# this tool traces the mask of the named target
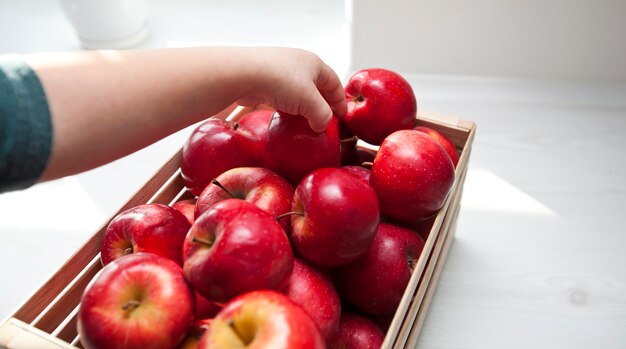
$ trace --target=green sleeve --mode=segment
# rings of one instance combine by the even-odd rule
[[[0,193],[12,190],[23,189],[33,185],[41,175],[45,168],[49,159],[52,145],[52,127],[49,109],[43,88],[36,74],[28,65],[18,58],[13,56],[0,56]]]

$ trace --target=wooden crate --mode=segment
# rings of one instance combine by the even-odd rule
[[[100,242],[107,225],[108,220],[64,265],[12,314],[0,324],[0,348],[15,349],[68,349],[81,347],[76,328],[76,318],[80,297],[87,284],[102,267],[100,260]],[[394,348],[414,348],[454,234],[456,220],[459,212],[461,196],[475,130],[475,124],[454,117],[428,112],[419,112],[417,124],[430,127],[444,134],[454,142],[461,154],[456,171],[456,180],[444,205],[438,214],[397,311],[394,316],[382,347],[386,349]],[[179,166],[182,151],[178,152],[160,168],[157,172],[118,212],[140,204],[151,203],[171,204],[181,199],[192,196],[184,189]],[[235,120],[251,109],[230,108],[214,117]]]

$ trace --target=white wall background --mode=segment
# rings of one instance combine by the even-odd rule
[[[619,0],[373,0],[353,0],[353,26],[352,69],[382,65],[405,73],[478,75],[553,78],[592,79],[626,81],[626,1]]]

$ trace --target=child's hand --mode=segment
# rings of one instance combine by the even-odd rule
[[[290,114],[301,115],[307,118],[312,129],[318,132],[324,131],[334,112],[338,116],[345,115],[347,108],[344,91],[340,80],[334,71],[314,54],[305,50],[281,48],[255,48],[250,50],[253,79],[256,83],[245,96],[238,100],[240,104],[249,106],[264,103],[276,109]]]

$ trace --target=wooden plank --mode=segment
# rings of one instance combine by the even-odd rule
[[[58,339],[15,318],[11,318],[0,326],[0,348],[13,349],[77,349],[59,339]]]
[[[154,195],[146,203],[158,203],[162,204],[167,205],[179,194],[181,190],[184,186],[183,180],[179,169],[177,169],[163,186],[156,190]],[[182,149],[181,152],[182,155]]]
[[[399,304],[388,330],[383,343],[381,347],[384,349],[391,348],[401,329],[402,324],[405,319],[405,315],[409,307],[413,300],[413,293],[418,285],[427,263],[429,255],[433,248],[438,235],[450,201],[449,198],[436,218],[430,235],[426,241],[421,255],[417,262],[404,294]]]
[[[410,334],[406,343],[405,348],[415,348],[425,320],[430,306],[432,302],[437,285],[451,246],[454,238],[459,210],[457,207],[455,214],[455,218],[452,227],[451,227],[439,257],[436,262],[436,266],[430,281],[427,286],[426,292]]]
[[[51,335],[60,339],[68,343],[71,343],[73,339],[77,337],[78,334],[77,329],[77,317],[78,305],[75,309],[61,326],[58,327]]]
[[[89,265],[84,269],[83,273],[79,274],[55,299],[50,302],[49,306],[44,309],[30,324],[46,332],[50,333],[62,323],[78,305],[83,292],[87,285],[102,267],[99,254],[94,257]]]
[[[448,212],[440,229],[439,236],[436,244],[432,250],[432,256],[429,256],[428,266],[423,273],[417,289],[413,288],[414,292],[411,296],[412,301],[408,309],[404,315],[404,321],[399,332],[395,338],[394,348],[403,348],[414,324],[415,318],[423,300],[427,285],[430,281],[437,260],[452,223],[456,218],[453,211],[458,210],[460,199],[460,190],[463,186],[459,184],[454,190],[453,194],[450,199],[451,203],[451,207]],[[467,166],[462,173],[459,183],[464,181],[467,171]]]
[[[428,269],[425,272],[419,287],[414,296],[414,301],[411,307],[407,312],[405,316],[406,321],[403,323],[403,327],[396,340],[395,348],[403,348],[410,347],[407,343],[411,334],[417,330],[416,327],[422,325],[415,323],[418,313],[424,304],[426,294],[428,287],[432,281],[433,276],[445,244],[451,234],[452,228],[456,222],[460,205],[456,205],[450,214],[447,218],[438,242],[437,246],[433,251],[432,257],[429,261]]]
[[[72,257],[21,306],[11,316],[30,324],[63,290],[66,286],[72,282],[100,251],[101,238],[108,224],[108,220]],[[165,183],[178,168],[180,160],[180,150],[157,171],[155,175],[118,210],[118,213],[131,207],[147,202],[155,191]]]
[[[432,302],[432,297],[439,279],[439,275],[442,269],[455,233],[457,221],[461,206],[460,204],[463,194],[463,190],[468,169],[466,168],[458,190],[458,196],[456,199],[457,204],[456,204],[452,213],[453,215],[446,240],[439,257],[432,263],[436,264],[433,274],[429,282],[421,286],[426,289],[413,324],[410,331],[407,341],[404,346],[406,348],[413,348],[421,332],[422,326],[431,302]],[[471,153],[471,145],[468,149],[466,157],[468,160]]]

